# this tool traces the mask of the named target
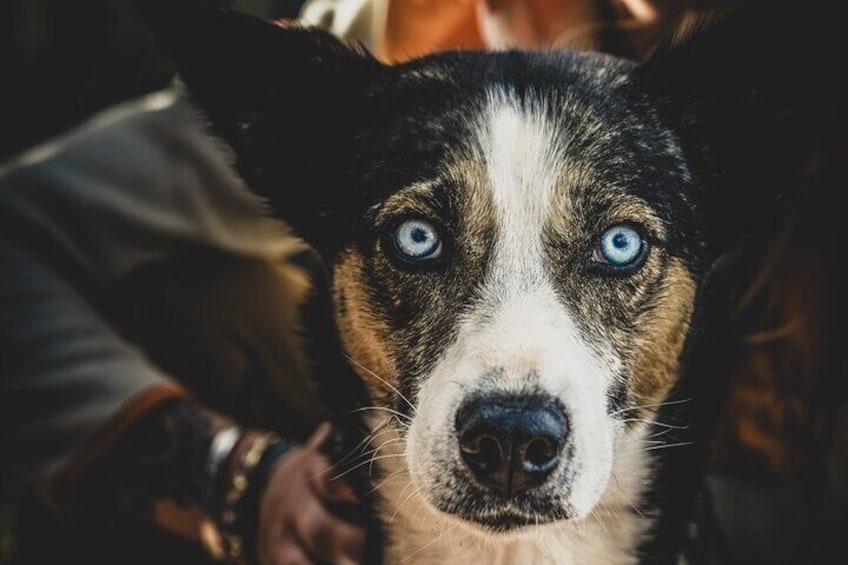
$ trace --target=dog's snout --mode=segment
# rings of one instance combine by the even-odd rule
[[[475,479],[479,484],[506,496],[518,494],[542,485],[557,466],[567,437],[567,422],[563,412],[559,406],[543,398],[535,397],[495,397],[476,399],[462,406],[457,414],[456,425],[461,457]]]

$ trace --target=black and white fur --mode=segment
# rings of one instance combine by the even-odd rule
[[[753,169],[711,145],[740,135],[770,143],[756,128],[772,107],[756,106],[750,65],[769,59],[764,48],[746,42],[753,9],[692,44],[665,51],[641,67],[603,55],[586,53],[446,53],[390,68],[320,32],[280,28],[196,2],[142,2],[179,66],[183,80],[220,135],[234,148],[239,171],[322,256],[330,271],[335,325],[347,360],[368,392],[361,410],[371,451],[353,463],[369,469],[388,562],[585,563],[667,562],[679,555],[701,480],[708,436],[722,388],[721,379],[710,375],[715,353],[725,346],[720,334],[708,352],[693,339],[705,328],[721,328],[721,316],[710,309],[707,267],[741,231],[736,223],[756,197],[741,201],[727,226],[703,221],[716,210],[712,195],[743,185]],[[544,485],[522,497],[501,498],[477,484],[461,462],[455,421],[460,407],[480,396],[494,396],[556,403],[569,423],[565,455]],[[643,266],[635,273],[614,273],[593,267],[591,257],[604,228],[620,224],[638,226],[651,248]],[[438,226],[446,247],[442,259],[424,267],[399,262],[387,238],[408,217],[422,217]],[[780,108],[803,101],[791,88],[778,96]],[[349,398],[333,397],[333,383],[324,383],[328,404],[342,407]]]

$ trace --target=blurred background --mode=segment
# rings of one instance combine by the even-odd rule
[[[294,19],[303,13],[307,23],[319,25],[366,46],[384,61],[395,62],[434,51],[461,48],[593,48],[635,58],[644,57],[660,37],[686,29],[702,15],[720,12],[731,0],[344,0],[232,0],[224,3],[267,19]],[[3,0],[0,4],[0,62],[3,74],[0,91],[0,160],[4,160],[27,147],[78,122],[106,106],[167,85],[173,73],[153,41],[133,17],[129,0]]]
[[[164,87],[171,79],[172,71],[140,24],[135,21],[127,0],[3,0],[0,4],[0,63],[3,73],[0,91],[0,162],[27,147],[63,130],[111,104]],[[272,19],[297,17],[303,0],[239,0],[233,3],[248,12]]]
[[[733,384],[728,405],[715,445],[711,483],[718,520],[733,562],[806,563],[828,555],[846,555],[848,520],[848,397],[841,314],[846,310],[841,290],[845,281],[838,261],[823,252],[833,235],[833,227],[821,221],[832,201],[808,193],[783,196],[782,216],[750,240],[745,249],[747,268],[739,272],[733,324],[744,353],[726,362]],[[231,6],[271,20],[300,18],[364,45],[387,63],[446,49],[563,48],[594,49],[638,60],[646,58],[662,39],[682,38],[735,3],[731,0],[311,0],[232,0]],[[0,9],[0,162],[69,128],[107,106],[165,87],[173,80],[173,70],[129,9],[128,0],[1,0]],[[15,542],[13,513],[0,511],[0,564]]]

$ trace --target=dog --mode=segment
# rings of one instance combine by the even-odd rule
[[[600,563],[673,562],[697,531],[689,525],[702,487],[709,438],[724,390],[716,354],[730,348],[719,283],[712,283],[715,262],[740,239],[758,212],[789,184],[787,172],[798,170],[818,117],[834,107],[837,92],[820,86],[826,59],[806,60],[822,43],[777,50],[792,13],[755,2],[682,45],[666,46],[641,66],[598,53],[442,53],[391,68],[319,31],[280,27],[198,1],[138,2],[215,134],[232,147],[238,172],[323,259],[332,295],[332,320],[347,366],[365,389],[352,410],[367,431],[346,438],[343,462],[351,472],[365,467],[383,537],[380,553],[387,562]],[[326,381],[321,384],[328,404],[339,408],[352,400]],[[728,193],[745,191],[728,210]],[[787,161],[762,169],[762,165],[781,155]],[[786,67],[793,68],[795,80],[786,82]]]

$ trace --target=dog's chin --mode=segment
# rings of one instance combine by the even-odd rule
[[[531,533],[531,530],[570,519],[567,513],[559,515],[530,514],[514,509],[505,509],[500,511],[463,515],[455,515],[481,534],[488,536],[508,536],[519,535],[523,533]]]
[[[536,528],[580,517],[570,505],[557,502],[547,497],[533,495],[507,501],[479,492],[467,492],[464,496],[454,497],[447,501],[429,501],[432,507],[449,521],[460,522],[465,528],[485,537],[493,537],[519,535]]]

